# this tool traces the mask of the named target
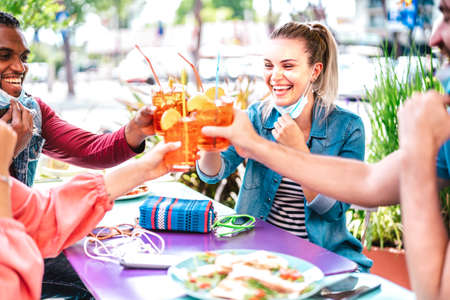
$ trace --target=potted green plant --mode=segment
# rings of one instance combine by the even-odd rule
[[[372,137],[368,147],[369,152],[368,163],[375,163],[399,148],[397,111],[400,105],[415,92],[421,92],[432,89],[441,90],[440,84],[433,75],[433,59],[410,55],[406,70],[403,74],[397,74],[396,69],[396,61],[385,52],[384,57],[378,60],[379,71],[376,78],[376,84],[372,90],[366,90],[368,111],[372,132]],[[364,221],[368,212],[349,209],[347,217],[349,230],[358,238],[365,236],[364,241],[365,248],[364,253],[374,260],[373,272],[409,288],[409,280],[408,280],[402,240],[402,232],[401,213],[399,205],[387,207],[380,207],[377,211],[372,213],[366,227]],[[448,225],[449,199],[449,192],[442,193],[443,215]]]

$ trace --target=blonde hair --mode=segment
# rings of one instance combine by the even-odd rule
[[[296,39],[305,43],[306,52],[309,54],[308,62],[311,67],[316,63],[323,63],[323,69],[312,85],[314,96],[319,102],[321,109],[325,109],[324,119],[325,119],[334,107],[334,102],[337,96],[338,90],[338,76],[337,53],[337,44],[331,32],[325,25],[318,23],[309,23],[289,22],[274,30],[270,35],[270,39]],[[268,110],[264,115],[264,119],[269,115],[272,107],[266,105]]]

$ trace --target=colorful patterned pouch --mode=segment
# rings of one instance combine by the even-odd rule
[[[206,233],[210,231],[215,219],[215,214],[212,200],[201,200],[183,199],[158,196],[149,196],[140,207],[139,225],[144,228],[149,229],[170,230],[175,231],[198,232]]]

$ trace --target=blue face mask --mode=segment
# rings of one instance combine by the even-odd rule
[[[450,66],[448,66],[446,67],[441,69],[436,73],[436,77],[441,83],[443,87],[446,94],[449,95],[450,95]]]
[[[296,103],[290,105],[284,106],[279,106],[275,104],[274,105],[275,109],[282,115],[288,113],[292,119],[295,119],[300,116],[304,108],[308,102],[307,97],[307,93],[312,85],[311,81],[306,88],[303,94]]]
[[[26,98],[25,94],[24,89],[22,89],[21,94],[17,97],[12,96],[5,92],[4,90],[0,89],[0,109],[8,109],[10,104],[10,100],[12,99],[17,101],[23,103],[25,96]]]

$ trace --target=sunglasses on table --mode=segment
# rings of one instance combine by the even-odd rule
[[[124,236],[122,235],[131,236],[133,233],[134,229],[139,228],[141,227],[138,225],[138,218],[136,221],[136,225],[130,224],[121,224],[114,226],[100,226],[93,229],[88,235],[90,237],[96,238],[99,240],[103,240],[118,236]]]
[[[238,215],[232,215],[220,217],[218,220],[216,220],[212,226],[212,228],[215,232],[217,236],[222,237],[232,236],[245,231],[253,229],[255,225],[255,219],[252,215],[240,214]]]

